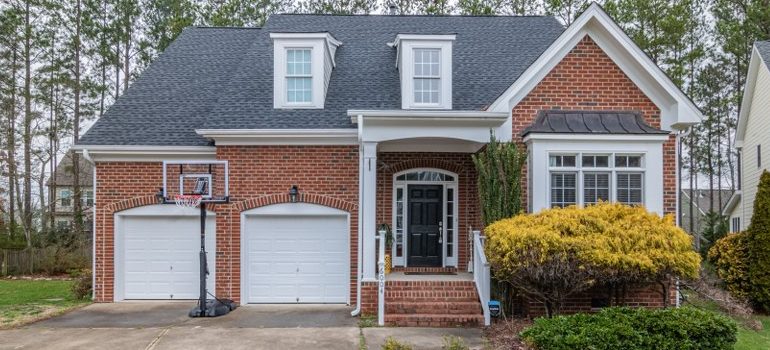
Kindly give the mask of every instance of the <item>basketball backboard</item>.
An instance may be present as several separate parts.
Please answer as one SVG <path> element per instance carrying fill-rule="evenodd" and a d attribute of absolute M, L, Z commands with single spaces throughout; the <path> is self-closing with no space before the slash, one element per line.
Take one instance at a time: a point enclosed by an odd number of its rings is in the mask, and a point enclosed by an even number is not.
<path fill-rule="evenodd" d="M 225 203 L 229 201 L 229 167 L 227 161 L 219 160 L 204 160 L 194 161 L 163 161 L 163 180 L 162 195 L 164 203 L 174 203 L 176 198 L 180 195 L 199 195 L 204 203 Z"/>

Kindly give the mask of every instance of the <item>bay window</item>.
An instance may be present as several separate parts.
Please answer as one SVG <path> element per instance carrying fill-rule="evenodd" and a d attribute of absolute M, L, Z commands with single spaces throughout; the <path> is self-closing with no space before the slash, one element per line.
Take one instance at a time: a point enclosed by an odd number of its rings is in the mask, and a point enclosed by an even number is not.
<path fill-rule="evenodd" d="M 598 203 L 602 201 L 609 202 L 613 201 L 631 205 L 644 205 L 644 179 L 645 175 L 643 154 L 616 154 L 550 153 L 549 158 L 549 177 L 550 207 L 566 207 L 572 205 L 589 205 Z"/>

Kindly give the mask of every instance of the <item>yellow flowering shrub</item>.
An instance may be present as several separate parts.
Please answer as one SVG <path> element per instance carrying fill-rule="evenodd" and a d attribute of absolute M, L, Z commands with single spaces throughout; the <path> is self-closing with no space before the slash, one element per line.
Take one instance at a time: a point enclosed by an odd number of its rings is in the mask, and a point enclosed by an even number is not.
<path fill-rule="evenodd" d="M 734 234 L 730 234 L 718 240 L 710 249 L 708 253 L 708 259 L 713 263 L 717 274 L 724 282 L 729 292 L 734 296 L 741 299 L 747 299 L 749 295 L 748 291 L 751 287 L 748 270 L 749 265 L 748 256 L 748 235 L 745 231 Z"/>
<path fill-rule="evenodd" d="M 507 280 L 527 294 L 544 302 L 548 312 L 558 312 L 562 300 L 569 295 L 586 290 L 597 284 L 648 282 L 657 282 L 672 277 L 697 278 L 701 257 L 693 250 L 691 237 L 675 225 L 671 216 L 661 217 L 640 207 L 631 207 L 619 204 L 601 203 L 584 208 L 575 207 L 548 209 L 536 214 L 524 214 L 495 222 L 484 229 L 487 237 L 486 253 L 498 279 Z"/>

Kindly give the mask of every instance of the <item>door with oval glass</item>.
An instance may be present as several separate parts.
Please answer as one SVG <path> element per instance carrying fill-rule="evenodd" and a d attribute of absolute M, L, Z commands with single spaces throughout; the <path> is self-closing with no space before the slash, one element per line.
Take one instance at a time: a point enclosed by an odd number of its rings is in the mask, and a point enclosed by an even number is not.
<path fill-rule="evenodd" d="M 418 267 L 442 267 L 442 237 L 443 203 L 442 199 L 443 185 L 408 185 L 408 192 L 408 234 L 409 238 L 408 245 L 408 265 Z"/>

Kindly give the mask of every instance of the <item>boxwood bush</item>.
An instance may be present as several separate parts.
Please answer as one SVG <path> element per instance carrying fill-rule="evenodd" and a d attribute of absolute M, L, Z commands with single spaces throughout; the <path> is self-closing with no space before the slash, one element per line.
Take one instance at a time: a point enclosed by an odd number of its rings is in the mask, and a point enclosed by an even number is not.
<path fill-rule="evenodd" d="M 638 350 L 655 349 L 701 350 L 732 349 L 736 341 L 737 325 L 731 319 L 717 314 L 688 307 L 653 310 L 644 308 L 607 308 L 595 314 L 579 314 L 549 318 L 542 318 L 535 320 L 534 325 L 522 332 L 521 337 L 539 350 L 584 349 L 600 350 L 609 349 Z"/>

